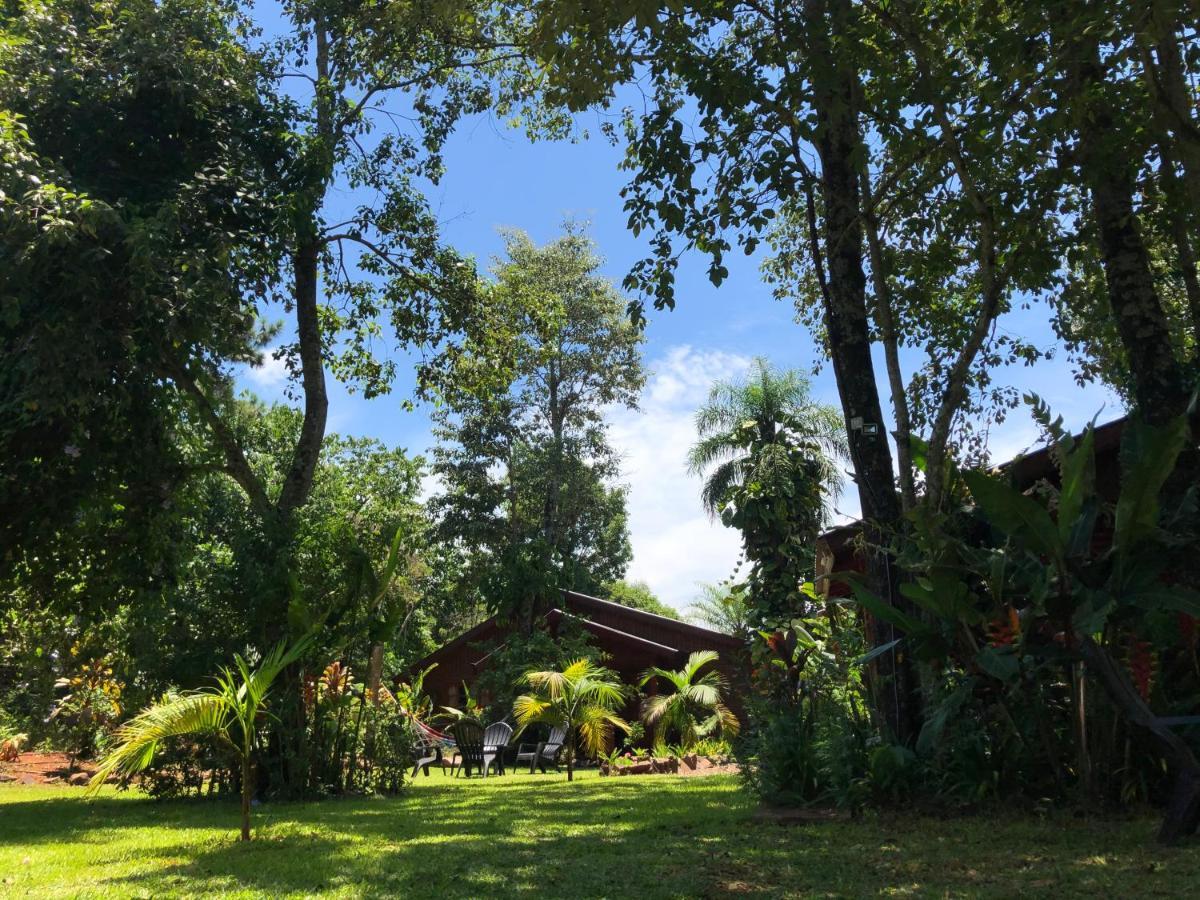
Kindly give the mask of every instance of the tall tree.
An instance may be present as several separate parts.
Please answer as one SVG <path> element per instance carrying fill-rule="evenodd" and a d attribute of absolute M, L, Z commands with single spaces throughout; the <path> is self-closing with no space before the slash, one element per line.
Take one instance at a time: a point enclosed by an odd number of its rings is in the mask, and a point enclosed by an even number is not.
<path fill-rule="evenodd" d="M 674 619 L 680 619 L 679 613 L 656 596 L 646 582 L 618 580 L 603 585 L 603 597 L 615 603 Z"/>
<path fill-rule="evenodd" d="M 623 489 L 614 485 L 620 463 L 608 442 L 604 413 L 613 406 L 635 407 L 644 378 L 640 357 L 641 335 L 624 316 L 625 299 L 597 272 L 600 262 L 592 243 L 580 229 L 570 225 L 563 237 L 540 249 L 519 231 L 506 234 L 507 258 L 496 265 L 496 282 L 488 295 L 488 316 L 474 320 L 460 342 L 431 366 L 430 390 L 445 398 L 446 408 L 436 417 L 440 444 L 434 453 L 434 470 L 447 488 L 435 501 L 445 535 L 486 549 L 478 556 L 477 584 L 486 580 L 489 602 L 516 616 L 526 628 L 553 600 L 558 586 L 594 591 L 622 575 L 629 558 Z"/>
<path fill-rule="evenodd" d="M 902 510 L 918 502 L 909 430 L 928 427 L 925 504 L 940 506 L 943 465 L 974 391 L 987 386 L 986 367 L 1003 358 L 1027 358 L 1033 348 L 996 337 L 995 324 L 1016 290 L 1036 287 L 1053 262 L 1040 248 L 1041 210 L 1023 198 L 1020 161 L 1035 148 L 1003 152 L 1018 114 L 973 107 L 971 98 L 985 81 L 989 96 L 1001 91 L 1000 79 L 966 78 L 952 49 L 926 40 L 915 7 L 837 0 L 763 3 L 609 4 L 602 13 L 575 3 L 537 7 L 535 36 L 550 66 L 551 83 L 570 104 L 605 103 L 616 83 L 636 77 L 651 88 L 648 112 L 625 114 L 626 167 L 634 173 L 624 195 L 633 231 L 652 231 L 653 256 L 636 266 L 628 282 L 652 297 L 657 306 L 673 306 L 674 273 L 680 253 L 693 248 L 709 255 L 713 283 L 725 279 L 724 256 L 736 246 L 752 254 L 781 211 L 799 223 L 798 252 L 811 283 L 816 322 L 834 370 L 867 538 L 870 576 L 877 590 L 902 606 L 887 543 L 903 529 Z M 897 422 L 902 469 L 897 490 L 871 348 L 881 338 Z M 906 388 L 898 351 L 904 343 L 927 347 L 929 366 Z M 947 5 L 936 10 L 964 37 L 977 33 Z M 897 732 L 912 738 L 916 715 L 892 710 Z M 915 684 L 902 672 L 900 696 L 911 695 Z M 1026 281 L 1014 281 L 1017 258 L 1025 261 Z"/>
<path fill-rule="evenodd" d="M 798 372 L 775 370 L 766 360 L 758 359 L 745 380 L 716 383 L 696 417 L 698 439 L 689 452 L 689 466 L 694 474 L 707 474 L 701 498 L 707 510 L 742 532 L 744 553 L 751 567 L 748 586 L 749 620 L 758 628 L 800 613 L 805 603 L 800 587 L 812 578 L 816 540 L 832 514 L 832 503 L 842 488 L 837 463 L 849 456 L 838 410 L 812 401 L 807 381 Z"/>
<path fill-rule="evenodd" d="M 388 323 L 398 342 L 435 343 L 470 311 L 477 283 L 471 265 L 441 244 L 437 222 L 414 183 L 441 175 L 440 146 L 460 115 L 492 104 L 491 74 L 514 54 L 501 34 L 503 23 L 486 4 L 421 2 L 410 4 L 289 0 L 282 5 L 285 33 L 262 50 L 250 49 L 254 33 L 232 0 L 107 0 L 23 5 L 14 41 L 5 41 L 5 89 L 26 125 L 33 154 L 51 170 L 71 173 L 89 194 L 53 192 L 50 207 L 39 200 L 39 175 L 16 186 L 26 215 L 5 221 L 30 248 L 5 275 L 17 294 L 40 298 L 45 280 L 88 298 L 90 290 L 123 292 L 119 315 L 100 320 L 97 359 L 75 350 L 91 380 L 75 397 L 48 396 L 50 410 L 69 423 L 73 403 L 97 409 L 92 427 L 72 428 L 102 450 L 154 443 L 126 427 L 102 428 L 114 418 L 142 423 L 149 404 L 182 406 L 207 437 L 187 463 L 226 474 L 243 490 L 264 538 L 261 639 L 272 643 L 289 629 L 288 570 L 294 562 L 297 512 L 309 501 L 327 428 L 329 372 L 351 388 L 372 396 L 389 390 L 394 364 L 372 352 Z M 273 353 L 286 364 L 303 417 L 281 480 L 265 482 L 251 461 L 232 396 L 233 363 L 251 361 L 273 330 L 283 336 Z M 47 457 L 76 480 L 84 450 L 63 425 L 47 430 L 37 422 L 21 437 L 41 444 L 25 454 L 37 469 Z M 77 284 L 37 265 L 62 237 L 76 240 L 79 261 L 101 263 Z M 335 185 L 348 186 L 360 200 L 348 215 L 328 216 L 327 199 Z M 54 326 L 29 313 L 10 342 L 14 348 Z M 37 396 L 20 400 L 26 419 L 46 418 Z M 14 366 L 13 381 L 35 384 L 28 361 Z M 280 308 L 287 318 L 281 330 L 266 323 Z M 285 687 L 296 700 L 296 672 L 288 672 Z M 286 100 L 284 83 L 309 85 Z M 19 143 L 25 136 L 8 121 L 5 129 Z M 141 472 L 117 469 L 142 484 Z M 42 221 L 42 209 L 63 210 Z"/>
<path fill-rule="evenodd" d="M 1060 108 L 1071 112 L 1066 140 L 1081 183 L 1086 190 L 1112 312 L 1134 383 L 1134 397 L 1141 412 L 1150 421 L 1161 424 L 1182 413 L 1187 404 L 1187 391 L 1180 362 L 1172 351 L 1168 320 L 1155 284 L 1150 255 L 1135 209 L 1138 172 L 1149 149 L 1135 133 L 1123 127 L 1120 114 L 1141 92 L 1136 83 L 1123 78 L 1113 83 L 1108 67 L 1119 64 L 1132 43 L 1126 35 L 1112 35 L 1110 14 L 1094 3 L 1073 3 L 1065 20 L 1051 25 L 1051 45 L 1065 62 L 1066 82 Z M 1116 41 L 1116 53 L 1101 49 L 1106 30 Z M 1133 113 L 1126 122 L 1142 118 Z"/>
<path fill-rule="evenodd" d="M 239 39 L 245 25 L 225 3 L 114 0 L 65 2 L 22 4 L 0 24 L 0 269 L 0 375 L 3 403 L 0 449 L 6 460 L 0 486 L 3 568 L 31 561 L 37 569 L 71 568 L 69 554 L 108 545 L 110 554 L 151 557 L 155 522 L 182 481 L 207 468 L 174 434 L 185 402 L 163 373 L 164 361 L 196 356 L 222 362 L 252 360 L 258 337 L 254 297 L 270 297 L 277 280 L 276 200 L 286 124 L 275 99 L 263 86 L 268 69 Z"/>

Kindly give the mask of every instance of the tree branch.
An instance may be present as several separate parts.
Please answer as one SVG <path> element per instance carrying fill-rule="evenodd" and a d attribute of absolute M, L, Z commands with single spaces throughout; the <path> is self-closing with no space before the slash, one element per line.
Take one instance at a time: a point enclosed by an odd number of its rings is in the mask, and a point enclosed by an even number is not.
<path fill-rule="evenodd" d="M 220 416 L 215 405 L 184 366 L 167 363 L 162 366 L 163 372 L 190 396 L 226 458 L 226 465 L 221 468 L 241 486 L 256 513 L 266 521 L 275 514 L 275 508 L 268 496 L 264 485 L 250 465 L 236 436 Z"/>

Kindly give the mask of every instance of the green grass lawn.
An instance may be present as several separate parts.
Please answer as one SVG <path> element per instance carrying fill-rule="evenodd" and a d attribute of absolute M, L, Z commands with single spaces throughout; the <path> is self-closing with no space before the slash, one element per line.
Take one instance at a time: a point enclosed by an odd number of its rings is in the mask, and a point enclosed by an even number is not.
<path fill-rule="evenodd" d="M 236 841 L 237 809 L 232 803 L 152 801 L 131 793 L 110 794 L 86 803 L 80 789 L 0 786 L 0 895 L 37 897 L 218 895 L 244 897 L 699 897 L 732 894 L 778 897 L 903 895 L 1009 897 L 1025 892 L 1065 897 L 1195 896 L 1200 887 L 1200 844 L 1167 851 L 1152 844 L 1153 820 L 1124 822 L 976 817 L 950 820 L 886 818 L 802 825 L 763 824 L 753 820 L 754 806 L 731 777 L 601 779 L 585 772 L 574 785 L 554 776 L 522 776 L 467 782 L 436 775 L 421 779 L 401 797 L 261 806 L 256 812 L 254 842 L 243 846 Z"/>

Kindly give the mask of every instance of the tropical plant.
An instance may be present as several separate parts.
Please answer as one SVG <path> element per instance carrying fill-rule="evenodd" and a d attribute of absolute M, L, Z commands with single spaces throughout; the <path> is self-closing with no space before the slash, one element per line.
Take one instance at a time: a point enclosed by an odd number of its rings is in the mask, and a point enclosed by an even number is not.
<path fill-rule="evenodd" d="M 180 736 L 209 735 L 235 756 L 240 766 L 241 798 L 241 840 L 250 841 L 250 812 L 254 786 L 254 764 L 259 745 L 260 723 L 264 719 L 271 685 L 283 670 L 301 657 L 312 640 L 306 636 L 288 648 L 285 642 L 278 643 L 255 668 L 241 655 L 234 655 L 234 669 L 226 667 L 215 677 L 215 686 L 185 693 L 169 693 L 120 727 L 116 736 L 119 743 L 102 761 L 88 789 L 93 794 L 114 774 L 129 776 L 145 768 L 151 763 L 160 744 L 168 738 Z"/>
<path fill-rule="evenodd" d="M 594 593 L 623 574 L 630 558 L 625 491 L 618 483 L 619 456 L 609 444 L 607 410 L 635 407 L 644 379 L 640 349 L 643 337 L 624 314 L 627 301 L 600 272 L 601 258 L 583 228 L 568 224 L 562 236 L 545 247 L 536 246 L 524 232 L 505 232 L 506 259 L 498 261 L 484 316 L 468 323 L 461 342 L 434 357 L 428 374 L 442 407 L 434 416 L 433 470 L 446 489 L 431 501 L 444 539 L 477 549 L 469 555 L 468 580 L 492 610 L 515 620 L 527 634 L 564 587 Z"/>
<path fill-rule="evenodd" d="M 745 635 L 749 627 L 746 614 L 746 607 L 740 590 L 727 584 L 709 584 L 703 583 L 698 586 L 700 593 L 688 608 L 688 617 L 702 625 L 726 634 L 738 636 Z"/>
<path fill-rule="evenodd" d="M 847 458 L 847 445 L 840 411 L 812 400 L 808 380 L 796 370 L 781 371 L 762 357 L 754 359 L 749 374 L 744 379 L 718 382 L 712 386 L 707 401 L 694 416 L 699 439 L 687 455 L 692 474 L 707 474 L 701 500 L 710 515 L 717 516 L 727 503 L 733 488 L 754 481 L 773 481 L 793 468 L 795 460 L 786 450 L 799 445 L 808 451 L 804 458 L 811 468 L 811 477 L 829 488 L 821 505 L 814 513 L 823 522 L 833 512 L 829 502 L 839 491 L 838 461 Z"/>
<path fill-rule="evenodd" d="M 678 734 L 680 745 L 685 751 L 690 749 L 701 739 L 716 735 L 735 736 L 741 728 L 738 719 L 725 704 L 723 695 L 727 687 L 724 677 L 715 668 L 701 674 L 704 669 L 719 660 L 717 651 L 693 651 L 682 669 L 673 671 L 653 666 L 643 674 L 639 686 L 644 687 L 653 680 L 674 688 L 671 694 L 656 694 L 643 699 L 640 714 L 644 723 L 655 735 L 657 741 L 663 741 L 671 734 Z"/>
<path fill-rule="evenodd" d="M 751 691 L 746 698 L 750 728 L 737 747 L 746 785 L 768 803 L 797 804 L 832 799 L 853 809 L 858 804 L 850 795 L 865 771 L 864 745 L 872 730 L 864 696 L 862 666 L 871 656 L 863 654 L 863 630 L 851 616 L 839 615 L 835 606 L 823 605 L 813 583 L 800 586 L 812 611 L 809 615 L 776 622 L 773 628 L 752 632 L 750 645 L 751 667 Z"/>
<path fill-rule="evenodd" d="M 582 657 L 572 662 L 561 671 L 529 671 L 520 680 L 532 688 L 534 693 L 520 695 L 513 704 L 513 712 L 520 731 L 537 722 L 563 728 L 567 731 L 564 747 L 568 781 L 572 781 L 577 740 L 593 757 L 600 754 L 610 745 L 614 728 L 628 733 L 630 726 L 613 711 L 626 697 L 627 689 L 612 672 Z"/>
<path fill-rule="evenodd" d="M 1111 785 L 1124 793 L 1139 770 L 1158 782 L 1169 803 L 1159 838 L 1170 843 L 1194 832 L 1200 822 L 1200 762 L 1188 741 L 1152 710 L 1152 703 L 1173 714 L 1195 710 L 1194 650 L 1184 626 L 1200 615 L 1200 594 L 1180 581 L 1196 542 L 1195 488 L 1164 503 L 1163 490 L 1190 438 L 1186 417 L 1153 426 L 1133 415 L 1123 425 L 1118 492 L 1111 503 L 1097 480 L 1096 431 L 1090 427 L 1078 438 L 1066 433 L 1037 398 L 1029 397 L 1041 425 L 1051 434 L 1056 481 L 1025 493 L 1002 475 L 949 469 L 953 490 L 974 503 L 955 517 L 915 516 L 911 541 L 899 559 L 916 577 L 900 589 L 921 613 L 908 616 L 859 585 L 855 600 L 895 628 L 906 653 L 937 671 L 936 700 L 913 747 L 924 760 L 977 773 L 959 782 L 977 781 L 975 793 L 998 790 L 996 760 L 1006 754 L 1002 767 L 1013 787 L 1036 784 L 1041 797 L 1072 782 L 1085 798 Z M 961 754 L 946 752 L 963 734 L 955 732 L 968 717 L 980 721 L 985 731 L 960 743 Z M 1154 673 L 1165 662 L 1177 677 L 1155 683 Z M 1092 692 L 1086 685 L 1094 679 L 1103 690 Z M 1101 710 L 1110 721 L 1094 722 Z"/>
<path fill-rule="evenodd" d="M 831 501 L 841 489 L 836 464 L 846 453 L 838 412 L 810 400 L 808 382 L 798 372 L 778 372 L 765 360 L 757 359 L 747 379 L 715 383 L 707 402 L 695 415 L 699 438 L 688 454 L 692 473 L 708 473 L 701 498 L 711 514 L 719 513 L 724 524 L 740 531 L 749 571 L 739 590 L 744 590 L 748 622 L 755 627 L 775 627 L 775 622 L 804 613 L 807 601 L 798 588 L 814 577 L 815 543 L 832 510 Z"/>
<path fill-rule="evenodd" d="M 690 751 L 715 762 L 726 762 L 733 754 L 733 747 L 729 740 L 722 738 L 705 737 L 700 739 L 691 747 Z"/>
<path fill-rule="evenodd" d="M 523 692 L 522 677 L 528 671 L 562 670 L 576 659 L 586 659 L 602 665 L 604 655 L 592 634 L 578 620 L 563 618 L 553 635 L 546 627 L 535 628 L 527 635 L 517 631 L 484 646 L 487 662 L 474 684 L 474 691 L 489 721 L 508 716 L 517 696 Z"/>
<path fill-rule="evenodd" d="M 425 692 L 424 683 L 427 676 L 438 666 L 436 662 L 423 669 L 416 671 L 410 682 L 398 682 L 393 692 L 394 698 L 401 708 L 413 718 L 423 722 L 428 718 L 432 710 L 432 698 Z"/>
<path fill-rule="evenodd" d="M 483 725 L 485 711 L 484 707 L 477 697 L 473 695 L 467 682 L 463 681 L 461 685 L 462 695 L 461 707 L 442 706 L 441 711 L 433 718 L 452 723 L 464 720 Z"/>
<path fill-rule="evenodd" d="M 122 715 L 121 696 L 124 684 L 114 676 L 113 665 L 104 658 L 82 662 L 73 673 L 57 680 L 56 689 L 64 689 L 68 692 L 56 700 L 48 718 L 65 726 L 70 753 L 69 771 L 73 772 L 77 758 L 93 753 Z M 70 653 L 73 658 L 79 655 L 80 649 L 78 643 L 72 646 Z"/>

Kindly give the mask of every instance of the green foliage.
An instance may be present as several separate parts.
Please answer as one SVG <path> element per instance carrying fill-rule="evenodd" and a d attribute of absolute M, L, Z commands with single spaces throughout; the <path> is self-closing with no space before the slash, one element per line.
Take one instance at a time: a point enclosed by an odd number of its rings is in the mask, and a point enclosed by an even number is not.
<path fill-rule="evenodd" d="M 528 671 L 564 670 L 573 660 L 584 659 L 598 665 L 603 663 L 603 655 L 591 634 L 577 620 L 565 618 L 557 624 L 556 632 L 552 634 L 544 628 L 536 628 L 527 634 L 515 631 L 492 647 L 484 649 L 480 657 L 486 655 L 487 663 L 475 681 L 475 693 L 482 705 L 486 722 L 508 717 L 521 690 L 522 676 Z"/>
<path fill-rule="evenodd" d="M 422 697 L 420 683 L 427 672 L 419 674 L 413 685 L 402 686 L 394 693 L 387 688 L 357 681 L 350 667 L 334 660 L 319 675 L 311 674 L 305 679 L 303 695 L 307 728 L 307 744 L 315 757 L 309 768 L 313 792 L 341 794 L 350 791 L 373 793 L 397 793 L 403 784 L 405 772 L 412 762 L 412 749 L 416 740 L 413 719 L 428 710 L 428 698 Z"/>
<path fill-rule="evenodd" d="M 601 261 L 583 230 L 568 224 L 565 235 L 546 247 L 536 247 L 523 232 L 506 232 L 507 259 L 497 262 L 486 313 L 467 326 L 461 340 L 433 361 L 427 387 L 444 399 L 446 406 L 436 415 L 434 467 L 444 487 L 432 504 L 443 540 L 469 549 L 462 591 L 529 628 L 564 587 L 593 592 L 622 575 L 630 557 L 624 489 L 613 484 L 620 464 L 608 443 L 604 411 L 613 405 L 634 406 L 644 380 L 640 356 L 641 336 L 623 315 L 624 300 L 598 271 Z"/>
<path fill-rule="evenodd" d="M 859 588 L 855 598 L 875 615 L 894 617 L 903 634 L 902 648 L 929 665 L 928 712 L 911 761 L 906 759 L 903 779 L 888 777 L 884 795 L 896 799 L 915 790 L 956 803 L 974 803 L 991 796 L 1063 796 L 1073 787 L 1078 794 L 1124 804 L 1164 777 L 1155 755 L 1169 752 L 1136 727 L 1152 704 L 1168 716 L 1193 708 L 1199 687 L 1194 670 L 1194 632 L 1200 597 L 1174 577 L 1186 568 L 1196 529 L 1194 489 L 1169 500 L 1160 494 L 1187 439 L 1184 421 L 1154 427 L 1132 416 L 1124 425 L 1118 485 L 1096 483 L 1095 434 L 1090 427 L 1079 439 L 1067 434 L 1034 397 L 1036 416 L 1051 435 L 1055 480 L 1022 493 L 1002 475 L 952 471 L 975 503 L 949 516 L 913 515 L 914 535 L 899 560 L 913 578 L 902 590 L 920 612 L 918 617 L 902 616 Z M 1118 691 L 1106 671 L 1132 687 Z"/>
<path fill-rule="evenodd" d="M 116 735 L 117 744 L 104 757 L 89 785 L 94 795 L 111 775 L 131 776 L 151 763 L 160 744 L 170 738 L 189 736 L 208 736 L 235 756 L 240 764 L 242 807 L 241 840 L 250 841 L 250 808 L 253 791 L 253 762 L 260 746 L 260 725 L 273 683 L 283 670 L 302 656 L 308 648 L 309 639 L 305 638 L 288 648 L 282 642 L 274 648 L 253 668 L 241 654 L 234 657 L 235 669 L 226 668 L 216 677 L 214 687 L 185 693 L 167 695 L 123 724 Z"/>
<path fill-rule="evenodd" d="M 726 634 L 741 636 L 748 632 L 747 610 L 740 591 L 735 587 L 724 583 L 719 585 L 715 584 L 699 584 L 701 594 L 688 608 L 689 618 L 704 626 Z"/>
<path fill-rule="evenodd" d="M 64 741 L 74 759 L 79 756 L 89 756 L 104 744 L 122 715 L 121 697 L 124 685 L 114 677 L 114 671 L 110 661 L 104 658 L 84 659 L 80 658 L 80 648 L 78 644 L 71 647 L 68 674 L 58 680 L 54 686 L 63 693 L 57 698 L 48 718 L 65 731 Z"/>
<path fill-rule="evenodd" d="M 724 676 L 714 668 L 701 674 L 702 670 L 717 663 L 717 651 L 695 651 L 690 656 L 681 670 L 666 670 L 659 667 L 648 669 L 641 677 L 639 685 L 643 689 L 653 681 L 655 685 L 655 691 L 641 701 L 642 720 L 657 744 L 675 736 L 682 750 L 688 752 L 702 739 L 717 737 L 726 739 L 738 735 L 741 723 L 724 702 L 728 687 Z M 671 693 L 661 694 L 657 691 L 670 687 Z"/>
<path fill-rule="evenodd" d="M 672 607 L 661 601 L 652 591 L 647 583 L 643 581 L 629 582 L 622 579 L 605 584 L 602 591 L 604 598 L 619 604 L 674 619 L 680 619 L 679 613 Z"/>
<path fill-rule="evenodd" d="M 854 812 L 869 798 L 868 747 L 877 740 L 870 718 L 864 680 L 863 631 L 831 607 L 778 625 L 775 630 L 755 632 L 751 645 L 752 667 L 748 730 L 736 749 L 747 786 L 765 802 L 786 805 L 829 801 Z"/>
<path fill-rule="evenodd" d="M 746 582 L 739 588 L 750 611 L 747 619 L 754 625 L 802 611 L 805 604 L 798 587 L 811 578 L 816 539 L 831 512 L 831 502 L 841 486 L 836 463 L 846 457 L 846 445 L 838 412 L 811 400 L 808 383 L 797 371 L 780 372 L 760 358 L 746 380 L 717 383 L 695 418 L 699 439 L 689 452 L 689 466 L 695 474 L 707 473 L 703 496 L 705 508 L 742 533 L 744 553 L 751 566 Z"/>
<path fill-rule="evenodd" d="M 0 577 L 23 563 L 45 572 L 86 568 L 92 557 L 118 541 L 130 547 L 119 561 L 159 559 L 163 550 L 155 535 L 174 493 L 194 464 L 173 436 L 181 401 L 166 372 L 191 347 L 221 362 L 252 359 L 259 338 L 254 298 L 271 298 L 278 277 L 275 187 L 284 126 L 270 94 L 261 92 L 264 65 L 241 41 L 241 17 L 224 2 L 153 2 L 149 0 L 25 3 L 0 24 L 0 366 L 4 394 L 0 449 L 11 464 L 0 484 Z M 136 564 L 110 568 L 114 582 L 144 580 Z"/>
<path fill-rule="evenodd" d="M 522 683 L 532 688 L 532 693 L 523 694 L 514 701 L 513 712 L 520 732 L 536 722 L 566 729 L 564 750 L 567 767 L 567 781 L 573 781 L 576 746 L 577 741 L 587 753 L 594 757 L 604 752 L 612 743 L 614 730 L 628 731 L 629 725 L 613 711 L 624 702 L 628 690 L 611 672 L 585 658 L 572 661 L 563 670 L 529 671 L 522 676 Z"/>

